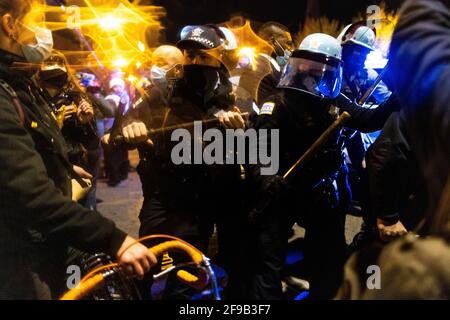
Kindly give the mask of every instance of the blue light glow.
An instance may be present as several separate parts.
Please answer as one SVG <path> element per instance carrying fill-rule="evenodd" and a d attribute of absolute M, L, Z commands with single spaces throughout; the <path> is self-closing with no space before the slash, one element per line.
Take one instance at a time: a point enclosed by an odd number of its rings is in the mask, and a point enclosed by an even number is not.
<path fill-rule="evenodd" d="M 384 57 L 383 52 L 377 49 L 369 53 L 365 62 L 365 68 L 368 69 L 382 69 L 387 65 L 388 61 L 388 59 Z"/>
<path fill-rule="evenodd" d="M 309 291 L 305 291 L 301 293 L 294 298 L 294 300 L 296 300 L 297 301 L 307 299 L 305 298 L 309 297 Z"/>
<path fill-rule="evenodd" d="M 303 260 L 304 258 L 304 253 L 301 251 L 291 251 L 286 255 L 286 259 L 285 261 L 286 265 L 292 265 L 297 263 Z"/>

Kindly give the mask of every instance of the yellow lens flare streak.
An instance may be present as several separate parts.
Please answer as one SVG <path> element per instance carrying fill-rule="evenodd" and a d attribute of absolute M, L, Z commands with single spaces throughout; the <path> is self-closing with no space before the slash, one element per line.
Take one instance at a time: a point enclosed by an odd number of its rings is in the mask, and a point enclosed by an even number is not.
<path fill-rule="evenodd" d="M 254 48 L 255 54 L 257 55 L 262 53 L 263 54 L 271 55 L 273 53 L 274 49 L 270 44 L 263 39 L 258 36 L 253 30 L 251 26 L 251 23 L 248 19 L 243 26 L 239 27 L 228 27 L 234 34 L 236 38 L 239 49 L 246 48 Z"/>
<path fill-rule="evenodd" d="M 122 68 L 126 67 L 130 64 L 130 60 L 129 62 L 128 60 L 121 57 L 118 57 L 117 59 L 113 61 L 113 66 L 120 68 Z"/>
<path fill-rule="evenodd" d="M 145 46 L 143 42 L 139 41 L 138 43 L 138 47 L 141 52 L 145 52 Z"/>
<path fill-rule="evenodd" d="M 126 0 L 67 0 L 65 6 L 37 6 L 33 11 L 46 15 L 46 27 L 53 31 L 62 31 L 54 33 L 56 49 L 68 56 L 70 66 L 76 66 L 77 69 L 98 67 L 111 70 L 119 68 L 124 72 L 133 72 L 135 68 L 147 65 L 151 58 L 150 47 L 156 47 L 159 43 L 149 43 L 149 34 L 159 33 L 163 28 L 160 21 L 165 14 L 164 8 L 150 5 L 140 5 L 140 1 L 130 2 Z M 67 36 L 72 29 L 72 35 Z"/>
<path fill-rule="evenodd" d="M 98 23 L 99 23 L 100 28 L 107 31 L 110 30 L 116 30 L 122 28 L 122 26 L 124 23 L 125 22 L 121 19 L 117 17 L 111 16 L 113 15 L 108 15 L 108 16 L 101 18 L 100 18 Z"/>
<path fill-rule="evenodd" d="M 240 26 L 236 27 L 231 20 L 223 25 L 232 31 L 236 38 L 238 48 L 236 50 L 236 57 L 240 60 L 234 70 L 230 69 L 231 76 L 236 76 L 240 78 L 239 83 L 239 88 L 254 99 L 257 99 L 260 84 L 266 75 L 271 74 L 271 66 L 269 61 L 266 57 L 270 58 L 274 50 L 273 46 L 256 34 L 252 28 L 250 20 L 243 20 L 241 21 L 246 21 Z M 244 68 L 240 67 L 240 65 L 248 65 Z"/>

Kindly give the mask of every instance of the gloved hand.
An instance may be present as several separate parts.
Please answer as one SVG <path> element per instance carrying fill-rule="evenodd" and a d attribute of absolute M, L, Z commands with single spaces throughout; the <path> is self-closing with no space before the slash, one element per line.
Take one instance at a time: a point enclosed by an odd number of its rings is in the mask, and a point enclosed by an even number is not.
<path fill-rule="evenodd" d="M 315 188 L 315 193 L 316 201 L 326 204 L 329 208 L 336 208 L 339 204 L 339 199 L 336 188 L 334 186 L 330 180 L 324 179 L 323 179 L 320 184 L 318 184 Z"/>
<path fill-rule="evenodd" d="M 263 177 L 264 181 L 262 183 L 262 188 L 263 196 L 267 196 L 278 197 L 287 192 L 290 190 L 288 181 L 281 176 L 279 175 L 274 175 L 272 176 L 267 176 Z"/>
<path fill-rule="evenodd" d="M 335 102 L 335 103 L 338 108 L 342 108 L 346 106 L 352 105 L 353 104 L 357 105 L 358 104 L 354 101 L 353 101 L 348 97 L 342 93 L 341 93 L 336 97 Z"/>
<path fill-rule="evenodd" d="M 291 190 L 290 185 L 286 179 L 281 176 L 277 175 L 267 176 L 262 177 L 263 181 L 261 181 L 261 191 L 259 199 L 254 209 L 250 211 L 249 216 L 249 221 L 254 224 L 258 219 L 268 208 L 272 204 L 278 201 L 281 197 L 285 195 Z"/>

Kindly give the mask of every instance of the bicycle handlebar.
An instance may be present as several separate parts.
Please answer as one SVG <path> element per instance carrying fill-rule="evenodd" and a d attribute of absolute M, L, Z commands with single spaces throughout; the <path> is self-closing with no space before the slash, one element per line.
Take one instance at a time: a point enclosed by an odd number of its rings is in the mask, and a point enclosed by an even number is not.
<path fill-rule="evenodd" d="M 81 281 L 79 285 L 75 288 L 71 289 L 62 296 L 59 300 L 78 300 L 87 295 L 98 286 L 103 283 L 106 278 L 118 270 L 110 270 L 110 268 L 118 267 L 120 264 L 115 263 L 100 268 L 97 272 L 104 271 L 104 272 L 93 275 L 93 276 Z M 184 252 L 188 254 L 190 258 L 195 264 L 200 265 L 203 261 L 203 254 L 199 251 L 180 241 L 172 240 L 174 241 L 167 241 L 148 249 L 157 257 L 160 257 L 168 251 L 174 250 Z M 184 270 L 180 270 L 176 273 L 179 280 L 188 285 L 196 289 L 200 290 L 206 286 L 208 278 L 203 272 L 200 276 L 196 276 Z"/>

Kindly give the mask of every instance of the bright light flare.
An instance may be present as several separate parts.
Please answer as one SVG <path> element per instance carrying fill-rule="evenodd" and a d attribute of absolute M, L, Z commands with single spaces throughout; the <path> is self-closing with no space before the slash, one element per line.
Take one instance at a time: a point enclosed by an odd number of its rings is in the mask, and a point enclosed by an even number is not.
<path fill-rule="evenodd" d="M 138 42 L 138 47 L 141 52 L 145 52 L 145 46 L 143 42 L 141 41 Z"/>
<path fill-rule="evenodd" d="M 127 78 L 127 82 L 128 81 L 132 84 L 134 84 L 137 80 L 137 78 L 135 76 L 131 75 L 130 74 Z"/>
<path fill-rule="evenodd" d="M 113 65 L 116 67 L 120 68 L 124 68 L 127 67 L 130 63 L 130 61 L 121 57 L 119 57 L 113 61 Z"/>
<path fill-rule="evenodd" d="M 237 55 L 239 59 L 239 66 L 243 68 L 250 67 L 253 71 L 256 67 L 256 59 L 257 57 L 256 48 L 250 47 L 244 47 L 240 49 L 239 50 L 237 54 Z"/>
<path fill-rule="evenodd" d="M 124 24 L 124 21 L 121 19 L 112 15 L 109 15 L 99 19 L 98 23 L 101 29 L 107 31 L 113 31 L 120 30 Z"/>
<path fill-rule="evenodd" d="M 152 5 L 140 5 L 145 1 L 111 0 L 66 0 L 65 7 L 57 6 L 41 6 L 33 8 L 32 14 L 45 14 L 47 21 L 46 26 L 53 31 L 66 29 L 73 30 L 68 38 L 57 42 L 58 49 L 70 54 L 69 64 L 80 68 L 100 66 L 102 68 L 111 69 L 120 68 L 127 72 L 132 70 L 139 60 L 144 65 L 151 57 L 148 50 L 159 45 L 157 41 L 159 32 L 163 29 L 160 20 L 165 14 L 164 8 Z M 74 46 L 72 39 L 81 41 L 81 47 Z"/>
<path fill-rule="evenodd" d="M 369 53 L 365 62 L 365 67 L 369 69 L 382 69 L 387 65 L 388 61 L 388 59 L 384 56 L 382 51 L 379 49 L 377 49 Z"/>

